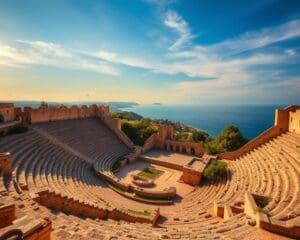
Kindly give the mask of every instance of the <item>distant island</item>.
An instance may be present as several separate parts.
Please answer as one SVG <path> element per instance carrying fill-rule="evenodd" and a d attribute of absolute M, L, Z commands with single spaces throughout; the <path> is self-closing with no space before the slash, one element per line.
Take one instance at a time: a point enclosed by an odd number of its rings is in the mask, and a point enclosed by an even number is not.
<path fill-rule="evenodd" d="M 163 105 L 160 103 L 154 103 L 151 105 Z"/>

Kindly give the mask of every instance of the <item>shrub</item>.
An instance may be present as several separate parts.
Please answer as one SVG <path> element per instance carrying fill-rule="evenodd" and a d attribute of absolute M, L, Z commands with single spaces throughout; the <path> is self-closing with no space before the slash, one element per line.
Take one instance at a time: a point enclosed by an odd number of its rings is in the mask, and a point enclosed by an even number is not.
<path fill-rule="evenodd" d="M 24 124 L 20 124 L 16 126 L 13 126 L 15 127 L 9 129 L 7 133 L 8 134 L 12 134 L 23 133 L 28 131 L 28 127 Z"/>
<path fill-rule="evenodd" d="M 114 172 L 118 171 L 121 165 L 121 164 L 120 160 L 118 160 L 113 164 L 112 169 L 113 173 Z"/>
<path fill-rule="evenodd" d="M 216 179 L 225 175 L 227 171 L 227 164 L 224 162 L 219 161 L 215 160 L 212 160 L 209 164 L 205 169 L 203 173 L 204 178 L 210 181 L 216 180 Z"/>
<path fill-rule="evenodd" d="M 145 142 L 152 134 L 157 132 L 158 130 L 158 126 L 153 125 L 150 119 L 145 118 L 137 121 L 124 121 L 122 124 L 122 129 L 125 134 L 132 140 L 134 144 L 142 146 Z"/>
<path fill-rule="evenodd" d="M 257 205 L 259 208 L 263 208 L 266 207 L 271 200 L 271 199 L 267 197 L 263 197 L 263 198 L 256 199 L 255 201 Z"/>
<path fill-rule="evenodd" d="M 222 150 L 220 146 L 214 141 L 212 141 L 207 143 L 203 146 L 205 146 L 205 150 L 206 150 L 208 154 L 212 154 L 214 155 L 219 153 L 223 151 Z"/>

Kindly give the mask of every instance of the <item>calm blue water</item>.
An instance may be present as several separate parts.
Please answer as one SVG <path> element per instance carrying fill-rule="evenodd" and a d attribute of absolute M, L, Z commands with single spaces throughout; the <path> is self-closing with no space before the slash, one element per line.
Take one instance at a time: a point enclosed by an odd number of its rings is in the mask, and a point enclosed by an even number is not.
<path fill-rule="evenodd" d="M 182 122 L 183 123 L 204 130 L 214 137 L 227 125 L 232 124 L 238 126 L 245 136 L 249 139 L 253 138 L 274 124 L 274 119 L 275 109 L 285 107 L 283 106 L 263 106 L 259 105 L 255 106 L 246 106 L 212 105 L 208 106 L 200 105 L 197 106 L 193 105 L 140 105 L 134 107 L 121 109 L 123 110 L 136 112 L 144 117 L 166 119 Z"/>

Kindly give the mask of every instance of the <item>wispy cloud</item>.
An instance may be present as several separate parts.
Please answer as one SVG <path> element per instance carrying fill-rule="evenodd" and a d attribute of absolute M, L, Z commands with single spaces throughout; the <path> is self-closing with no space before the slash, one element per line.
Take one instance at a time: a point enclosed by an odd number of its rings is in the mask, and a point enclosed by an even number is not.
<path fill-rule="evenodd" d="M 172 58 L 191 58 L 202 59 L 208 56 L 213 57 L 223 58 L 228 57 L 248 51 L 253 51 L 257 49 L 266 47 L 270 45 L 296 38 L 300 37 L 300 20 L 293 20 L 274 27 L 266 28 L 256 31 L 247 32 L 235 38 L 226 40 L 209 46 L 194 45 L 190 49 L 183 51 L 170 52 L 168 56 Z M 292 51 L 288 52 L 292 54 Z"/>
<path fill-rule="evenodd" d="M 169 49 L 169 50 L 173 51 L 178 49 L 182 47 L 186 44 L 194 37 L 191 33 L 190 29 L 186 21 L 179 15 L 175 11 L 169 10 L 168 12 L 167 10 L 166 16 L 164 22 L 165 26 L 169 27 L 179 35 L 179 37 L 175 42 L 175 43 L 170 46 Z"/>
<path fill-rule="evenodd" d="M 13 67 L 22 67 L 30 65 L 43 65 L 61 68 L 75 69 L 79 69 L 93 72 L 106 74 L 108 75 L 117 76 L 120 74 L 118 70 L 111 66 L 106 63 L 99 61 L 89 61 L 85 59 L 82 59 L 80 55 L 76 51 L 72 51 L 65 48 L 59 45 L 50 42 L 38 41 L 17 40 L 18 47 L 13 47 L 6 44 L 0 44 L 0 66 Z"/>

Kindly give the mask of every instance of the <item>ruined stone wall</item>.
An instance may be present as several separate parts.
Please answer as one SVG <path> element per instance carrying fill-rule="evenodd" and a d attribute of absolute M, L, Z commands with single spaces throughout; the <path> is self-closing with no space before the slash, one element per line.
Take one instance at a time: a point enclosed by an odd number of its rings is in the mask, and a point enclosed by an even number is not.
<path fill-rule="evenodd" d="M 189 142 L 185 142 L 170 140 L 165 140 L 163 141 L 163 145 L 161 148 L 165 149 L 169 151 L 178 152 L 178 153 L 187 154 L 191 155 L 200 156 L 204 154 L 204 151 L 202 147 L 197 143 Z"/>
<path fill-rule="evenodd" d="M 9 103 L 0 103 L 0 123 L 3 122 L 9 122 L 15 120 L 14 105 L 15 104 Z"/>
<path fill-rule="evenodd" d="M 56 107 L 41 107 L 36 109 L 28 108 L 26 110 L 27 114 L 29 114 L 29 119 L 30 123 L 46 122 L 59 120 L 78 119 L 82 118 L 95 117 L 96 115 L 97 107 L 96 105 L 92 105 L 88 107 L 84 105 L 80 107 L 76 106 L 73 106 L 69 108 L 64 106 Z"/>
<path fill-rule="evenodd" d="M 289 121 L 289 131 L 292 132 L 299 134 L 300 134 L 300 109 L 297 110 L 293 112 L 290 112 Z"/>
<path fill-rule="evenodd" d="M 160 128 L 159 131 L 148 138 L 143 147 L 142 152 L 144 153 L 152 149 L 164 149 L 169 151 L 192 155 L 199 156 L 203 155 L 204 151 L 202 147 L 197 143 L 190 142 L 186 142 L 178 141 L 174 140 L 174 129 L 170 126 L 167 126 Z"/>
<path fill-rule="evenodd" d="M 133 143 L 122 130 L 121 127 L 121 119 L 113 119 L 108 115 L 102 118 L 103 121 L 106 125 L 109 128 L 115 133 L 122 142 L 130 148 L 133 148 L 134 144 Z"/>
<path fill-rule="evenodd" d="M 21 122 L 29 124 L 36 123 L 54 121 L 65 120 L 86 118 L 93 117 L 99 117 L 119 138 L 121 140 L 130 148 L 132 148 L 133 144 L 132 142 L 121 129 L 121 119 L 114 119 L 110 117 L 109 110 L 109 106 L 102 106 L 96 105 L 86 106 L 84 105 L 80 107 L 76 106 L 66 107 L 67 106 L 51 107 L 40 107 L 36 109 L 29 107 L 24 107 L 24 111 L 20 108 L 14 108 L 13 104 L 9 105 L 0 103 L 0 117 L 1 115 L 1 109 L 6 109 L 6 107 L 10 107 L 13 114 L 10 119 L 20 119 Z M 8 120 L 7 116 L 5 119 Z"/>

